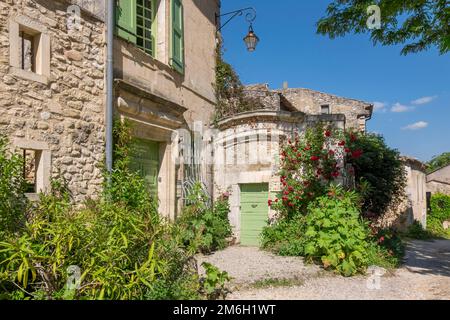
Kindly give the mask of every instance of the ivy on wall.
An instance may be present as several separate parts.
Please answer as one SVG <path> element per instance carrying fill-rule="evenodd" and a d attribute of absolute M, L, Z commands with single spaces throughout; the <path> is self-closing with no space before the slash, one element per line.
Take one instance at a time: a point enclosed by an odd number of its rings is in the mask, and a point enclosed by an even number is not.
<path fill-rule="evenodd" d="M 221 119 L 240 113 L 253 110 L 262 109 L 263 107 L 259 100 L 245 95 L 244 87 L 238 75 L 232 66 L 223 60 L 223 51 L 224 51 L 222 43 L 220 41 L 216 51 L 216 80 L 215 87 L 217 103 L 215 115 L 215 123 Z"/>

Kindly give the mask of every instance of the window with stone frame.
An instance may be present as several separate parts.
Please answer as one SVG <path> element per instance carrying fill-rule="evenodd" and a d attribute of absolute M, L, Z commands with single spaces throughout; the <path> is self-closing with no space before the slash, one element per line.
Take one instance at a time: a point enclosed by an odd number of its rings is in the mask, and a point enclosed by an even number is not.
<path fill-rule="evenodd" d="M 17 76 L 30 80 L 47 84 L 50 73 L 50 36 L 48 35 L 46 27 L 39 22 L 24 16 L 17 16 L 10 19 L 9 28 L 10 52 L 10 73 Z"/>
<path fill-rule="evenodd" d="M 325 105 L 321 105 L 321 113 L 322 115 L 331 114 L 331 112 L 330 105 L 326 104 Z"/>
<path fill-rule="evenodd" d="M 36 171 L 37 167 L 36 165 L 39 161 L 40 154 L 34 150 L 22 149 L 23 155 L 23 177 L 25 181 L 26 185 L 26 193 L 37 193 L 36 183 L 37 175 Z"/>
<path fill-rule="evenodd" d="M 50 187 L 51 163 L 51 152 L 47 143 L 38 141 L 23 139 L 15 139 L 13 143 L 21 152 L 23 159 L 23 177 L 26 183 L 27 190 L 26 191 L 28 195 L 33 195 L 42 192 L 48 191 Z"/>

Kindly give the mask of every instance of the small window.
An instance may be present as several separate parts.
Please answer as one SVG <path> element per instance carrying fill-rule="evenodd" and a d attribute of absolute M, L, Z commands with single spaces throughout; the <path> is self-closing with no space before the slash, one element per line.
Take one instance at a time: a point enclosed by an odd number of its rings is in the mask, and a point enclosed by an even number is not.
<path fill-rule="evenodd" d="M 36 66 L 35 37 L 32 35 L 22 30 L 20 32 L 20 65 L 22 70 L 33 72 L 36 72 Z"/>
<path fill-rule="evenodd" d="M 36 81 L 47 84 L 50 73 L 50 38 L 45 27 L 38 22 L 23 16 L 18 16 L 10 20 L 9 28 L 10 48 L 10 73 L 28 80 Z"/>
<path fill-rule="evenodd" d="M 28 195 L 30 195 L 48 191 L 50 187 L 51 163 L 51 151 L 50 151 L 47 143 L 37 141 L 22 139 L 15 139 L 13 144 L 23 157 L 23 164 L 22 173 L 27 187 L 26 191 Z"/>
<path fill-rule="evenodd" d="M 322 105 L 321 108 L 321 114 L 326 115 L 324 114 L 328 114 L 332 113 L 330 111 L 330 106 L 328 105 Z"/>
<path fill-rule="evenodd" d="M 26 193 L 37 193 L 36 181 L 37 177 L 37 172 L 36 170 L 38 166 L 39 162 L 39 155 L 37 151 L 31 150 L 23 149 L 23 177 L 25 181 L 26 185 Z"/>

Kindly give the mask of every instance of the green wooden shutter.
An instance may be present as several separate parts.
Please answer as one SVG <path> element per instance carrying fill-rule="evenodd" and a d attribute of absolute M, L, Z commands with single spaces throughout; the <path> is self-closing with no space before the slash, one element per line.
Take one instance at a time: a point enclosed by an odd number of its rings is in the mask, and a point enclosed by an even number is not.
<path fill-rule="evenodd" d="M 136 0 L 117 0 L 116 13 L 116 30 L 118 36 L 135 44 L 136 44 Z"/>
<path fill-rule="evenodd" d="M 172 57 L 171 61 L 174 69 L 181 73 L 184 73 L 184 26 L 183 9 L 183 5 L 181 0 L 172 0 Z"/>

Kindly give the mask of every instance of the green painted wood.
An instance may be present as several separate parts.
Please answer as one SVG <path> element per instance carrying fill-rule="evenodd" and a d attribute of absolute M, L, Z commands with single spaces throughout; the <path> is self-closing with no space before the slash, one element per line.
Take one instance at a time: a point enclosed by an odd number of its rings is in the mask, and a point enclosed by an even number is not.
<path fill-rule="evenodd" d="M 182 0 L 172 0 L 172 51 L 172 65 L 174 69 L 183 74 L 184 72 L 184 11 L 183 7 Z"/>
<path fill-rule="evenodd" d="M 267 203 L 269 194 L 268 189 L 268 184 L 244 184 L 240 186 L 241 194 L 240 212 L 241 226 L 241 245 L 248 246 L 259 246 L 261 233 L 263 229 L 267 224 L 269 208 Z"/>
<path fill-rule="evenodd" d="M 137 7 L 136 0 L 117 0 L 116 10 L 116 32 L 118 36 L 126 40 L 136 44 L 136 11 Z"/>
<path fill-rule="evenodd" d="M 159 143 L 153 141 L 135 138 L 133 141 L 132 152 L 130 164 L 130 169 L 138 173 L 145 181 L 149 189 L 152 196 L 156 197 L 158 193 L 158 177 L 160 161 L 159 160 Z"/>

